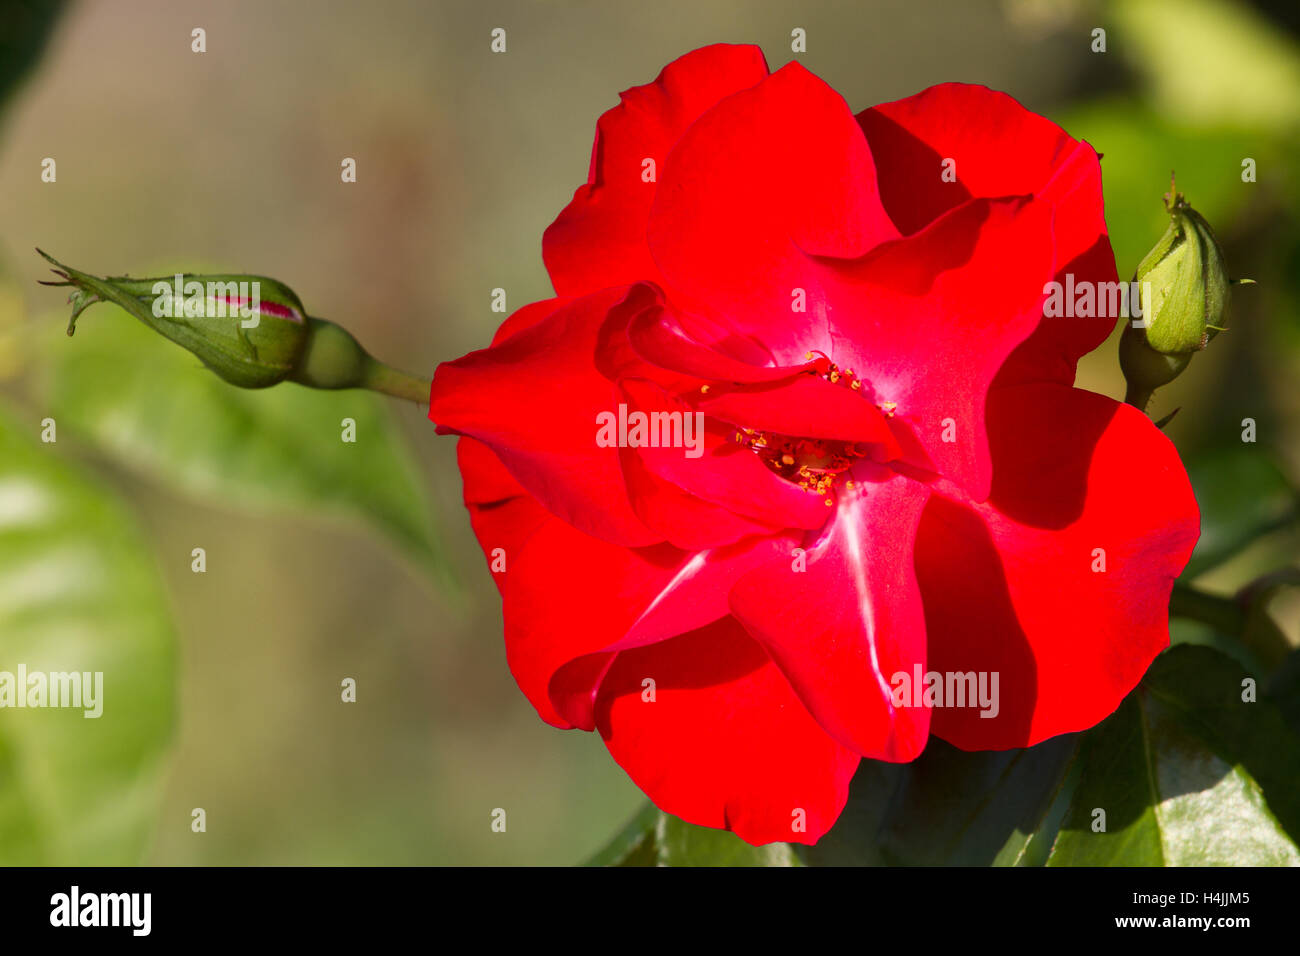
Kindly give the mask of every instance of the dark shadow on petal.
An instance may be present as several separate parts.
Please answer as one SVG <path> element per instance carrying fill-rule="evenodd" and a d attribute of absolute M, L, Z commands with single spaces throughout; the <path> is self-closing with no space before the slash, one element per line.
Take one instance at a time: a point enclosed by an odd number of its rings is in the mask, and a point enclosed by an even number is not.
<path fill-rule="evenodd" d="M 1070 386 L 1074 382 L 1078 356 L 1086 354 L 1103 343 L 1121 316 L 1121 310 L 1112 306 L 1107 296 L 1090 318 L 1070 314 L 1043 316 L 1034 332 L 1008 356 L 994 379 L 993 388 L 1029 383 L 1054 382 Z M 1117 282 L 1114 259 L 1108 236 L 1103 234 L 1084 252 L 1059 269 L 1053 280 L 1062 286 L 1064 312 L 1064 291 L 1067 286 L 1067 276 L 1072 276 L 1075 285 L 1084 282 L 1096 284 Z"/>
<path fill-rule="evenodd" d="M 1028 740 L 1038 692 L 1036 660 L 1013 607 L 1000 557 L 983 520 L 970 508 L 934 494 L 923 511 L 915 546 L 915 565 L 925 613 L 927 637 L 927 671 L 945 674 L 974 672 L 985 677 L 987 689 L 992 690 L 992 673 L 997 673 L 997 714 L 992 717 L 980 717 L 980 706 L 936 708 L 932 713 L 932 733 L 958 745 L 971 734 L 997 740 L 996 750 L 1023 745 Z"/>
<path fill-rule="evenodd" d="M 944 157 L 899 124 L 870 108 L 859 114 L 857 118 L 872 150 L 883 205 L 898 229 L 905 235 L 914 233 L 950 209 L 973 197 L 960 180 L 945 183 L 942 178 Z"/>
<path fill-rule="evenodd" d="M 1015 199 L 1023 203 L 1029 200 L 1025 197 L 1005 197 L 1001 200 L 976 199 L 948 210 L 938 219 L 924 223 L 918 231 L 883 242 L 857 258 L 843 258 L 809 254 L 809 263 L 822 269 L 822 280 L 829 288 L 838 282 L 849 287 L 856 283 L 880 286 L 913 298 L 927 297 L 939 276 L 965 267 L 975 254 L 996 201 Z M 848 342 L 841 333 L 833 330 L 833 338 Z M 832 289 L 832 295 L 840 294 Z"/>
<path fill-rule="evenodd" d="M 654 679 L 656 693 L 665 689 L 699 689 L 725 684 L 758 670 L 769 662 L 767 651 L 730 617 L 695 630 L 648 646 L 620 651 L 600 683 L 595 704 L 596 726 L 607 729 L 611 727 L 609 716 L 611 704 L 616 698 L 627 695 L 641 695 L 645 690 L 643 680 Z M 689 654 L 678 653 L 684 648 L 689 649 Z M 565 667 L 584 666 L 575 662 Z"/>
<path fill-rule="evenodd" d="M 1059 386 L 1031 386 L 990 392 L 986 414 L 991 456 L 994 464 L 990 504 L 1005 515 L 1024 524 L 1043 529 L 1061 529 L 1078 519 L 1083 513 L 1092 458 L 1097 444 L 1121 406 L 1098 395 L 1094 401 L 1073 403 L 1069 421 L 1059 419 L 1060 404 L 1050 406 L 1034 399 Z M 1069 429 L 1068 441 L 1046 441 L 1064 429 Z"/>

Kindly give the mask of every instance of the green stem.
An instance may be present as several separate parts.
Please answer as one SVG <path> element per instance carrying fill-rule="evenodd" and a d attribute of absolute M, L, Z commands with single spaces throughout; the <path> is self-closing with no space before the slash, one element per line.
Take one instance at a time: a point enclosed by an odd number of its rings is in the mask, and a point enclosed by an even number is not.
<path fill-rule="evenodd" d="M 1126 393 L 1124 402 L 1133 406 L 1144 413 L 1154 394 L 1154 389 L 1142 389 L 1136 388 L 1130 383 L 1126 389 Z"/>
<path fill-rule="evenodd" d="M 1171 596 L 1169 608 L 1171 616 L 1180 617 L 1201 622 L 1210 626 L 1220 633 L 1240 638 L 1243 633 L 1247 616 L 1246 609 L 1234 598 L 1211 594 L 1200 590 L 1190 585 L 1176 583 Z"/>
<path fill-rule="evenodd" d="M 393 368 L 373 358 L 363 374 L 361 387 L 418 403 L 427 403 L 430 397 L 431 381 L 417 377 Z"/>
<path fill-rule="evenodd" d="M 338 389 L 363 388 L 419 403 L 428 403 L 432 381 L 394 369 L 370 355 L 349 331 L 334 322 L 309 316 L 307 320 L 307 343 L 298 363 L 288 377 L 294 382 L 318 389 Z"/>

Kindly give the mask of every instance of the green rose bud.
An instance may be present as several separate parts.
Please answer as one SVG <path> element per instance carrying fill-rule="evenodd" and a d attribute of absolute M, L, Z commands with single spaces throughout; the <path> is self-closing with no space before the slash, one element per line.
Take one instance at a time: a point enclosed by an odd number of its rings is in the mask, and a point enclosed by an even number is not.
<path fill-rule="evenodd" d="M 1163 236 L 1138 267 L 1134 280 L 1138 283 L 1147 344 L 1165 355 L 1203 350 L 1214 335 L 1223 330 L 1229 290 L 1229 282 L 1222 252 L 1208 223 L 1188 204 L 1182 194 L 1177 194 L 1169 208 L 1170 224 Z"/>
<path fill-rule="evenodd" d="M 179 274 L 158 278 L 98 277 L 67 267 L 40 251 L 63 281 L 42 284 L 72 287 L 73 310 L 67 333 L 73 335 L 78 317 L 90 306 L 103 300 L 119 305 L 150 328 L 196 355 L 207 367 L 230 384 L 247 388 L 265 388 L 286 380 L 321 389 L 366 388 L 421 402 L 428 400 L 429 382 L 392 369 L 374 359 L 347 331 L 332 322 L 308 316 L 298 296 L 285 284 L 264 276 Z"/>
<path fill-rule="evenodd" d="M 1222 251 L 1207 221 L 1190 205 L 1172 182 L 1164 203 L 1171 219 L 1167 230 L 1138 266 L 1133 280 L 1139 296 L 1141 314 L 1126 325 L 1120 341 L 1120 365 L 1129 386 L 1126 401 L 1144 408 L 1155 388 L 1169 383 L 1186 368 L 1195 352 L 1202 350 L 1215 335 L 1225 330 L 1230 284 Z"/>
<path fill-rule="evenodd" d="M 250 389 L 271 386 L 291 376 L 309 342 L 306 311 L 294 291 L 276 280 L 261 276 L 180 274 L 156 278 L 98 277 L 67 267 L 41 252 L 65 281 L 45 284 L 71 286 L 73 310 L 67 333 L 73 335 L 78 317 L 90 306 L 100 301 L 114 302 L 155 331 L 193 353 L 211 370 L 229 383 Z"/>

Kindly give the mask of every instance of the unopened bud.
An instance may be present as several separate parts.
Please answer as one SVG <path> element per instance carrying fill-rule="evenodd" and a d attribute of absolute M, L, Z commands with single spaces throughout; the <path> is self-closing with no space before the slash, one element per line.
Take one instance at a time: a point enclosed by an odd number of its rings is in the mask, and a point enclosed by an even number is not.
<path fill-rule="evenodd" d="M 155 331 L 196 355 L 210 369 L 228 383 L 247 388 L 269 387 L 291 376 L 308 344 L 308 328 L 305 309 L 293 290 L 276 280 L 263 276 L 179 274 L 156 278 L 98 277 L 67 267 L 41 252 L 65 281 L 44 284 L 72 287 L 73 310 L 67 333 L 73 335 L 78 317 L 91 305 L 103 301 L 115 303 Z"/>
<path fill-rule="evenodd" d="M 37 249 L 54 267 L 62 281 L 43 284 L 70 287 L 73 310 L 67 333 L 73 335 L 78 317 L 91 305 L 103 301 L 115 303 L 160 334 L 187 349 L 225 381 L 244 388 L 263 388 L 287 380 L 319 389 L 365 388 L 416 401 L 428 401 L 429 382 L 378 363 L 345 329 L 331 322 L 309 316 L 294 291 L 279 281 L 264 276 L 179 274 L 160 278 L 96 277 L 65 266 Z"/>
<path fill-rule="evenodd" d="M 1164 235 L 1142 261 L 1136 272 L 1135 281 L 1142 290 L 1142 305 L 1147 345 L 1166 355 L 1203 350 L 1213 336 L 1223 330 L 1229 294 L 1229 282 L 1222 252 L 1208 222 L 1186 202 L 1184 195 L 1175 193 L 1170 210 L 1170 223 Z"/>
<path fill-rule="evenodd" d="M 1144 407 L 1154 389 L 1170 382 L 1185 369 L 1194 353 L 1205 348 L 1212 337 L 1225 330 L 1230 284 L 1222 251 L 1208 223 L 1187 201 L 1173 183 L 1164 201 L 1171 220 L 1164 234 L 1138 266 L 1133 285 L 1140 290 L 1141 317 L 1125 326 L 1120 345 L 1120 366 L 1128 382 L 1129 402 Z"/>

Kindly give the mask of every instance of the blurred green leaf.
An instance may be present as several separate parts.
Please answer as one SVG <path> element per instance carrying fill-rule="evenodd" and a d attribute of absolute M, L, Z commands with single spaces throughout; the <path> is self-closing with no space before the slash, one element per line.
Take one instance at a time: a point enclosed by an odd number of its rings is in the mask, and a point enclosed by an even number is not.
<path fill-rule="evenodd" d="M 1253 444 L 1244 443 L 1239 446 L 1229 446 L 1198 457 L 1186 464 L 1201 512 L 1201 536 L 1183 576 L 1190 579 L 1222 563 L 1262 535 L 1286 526 L 1300 517 L 1300 499 L 1287 478 L 1266 453 Z"/>
<path fill-rule="evenodd" d="M 1257 198 L 1257 185 L 1240 181 L 1242 157 L 1253 157 L 1262 165 L 1273 162 L 1277 148 L 1246 132 L 1227 129 L 1207 131 L 1176 124 L 1139 103 L 1126 99 L 1104 99 L 1063 111 L 1052 116 L 1074 137 L 1087 140 L 1100 153 L 1108 230 L 1121 281 L 1130 280 L 1143 256 L 1153 247 L 1169 223 L 1161 196 L 1168 191 L 1170 171 L 1176 172 L 1178 188 L 1221 236 L 1249 202 Z M 1249 277 L 1251 270 L 1229 260 L 1228 266 L 1234 278 Z"/>
<path fill-rule="evenodd" d="M 112 497 L 60 461 L 54 444 L 39 444 L 29 435 L 40 428 L 37 422 L 18 423 L 0 411 L 0 669 L 15 675 L 22 664 L 28 672 L 101 672 L 102 716 L 88 719 L 81 708 L 0 709 L 0 865 L 120 865 L 139 862 L 157 809 L 157 792 L 173 730 L 176 674 L 174 636 L 160 583 L 133 526 Z"/>
<path fill-rule="evenodd" d="M 1290 732 L 1277 708 L 1269 700 L 1242 701 L 1244 672 L 1236 663 L 1208 647 L 1180 646 L 1160 656 L 1139 687 L 1106 722 L 1086 736 L 1080 752 L 1080 782 L 1047 862 L 1051 865 L 1300 865 L 1300 853 L 1291 834 L 1300 833 L 1300 739 Z M 1105 812 L 1105 832 L 1092 831 L 1097 809 Z"/>
<path fill-rule="evenodd" d="M 803 863 L 789 844 L 777 843 L 755 848 L 728 831 L 695 826 L 647 805 L 610 843 L 587 862 L 587 866 L 704 866 L 708 867 L 799 866 Z"/>
<path fill-rule="evenodd" d="M 1300 51 L 1289 35 L 1245 3 L 1226 0 L 1123 0 L 1109 5 L 1118 27 L 1113 33 L 1116 50 L 1148 78 L 1153 97 L 1164 114 L 1203 124 L 1229 124 L 1281 132 L 1300 124 Z"/>
<path fill-rule="evenodd" d="M 0 56 L 0 110 L 3 106 L 18 83 L 40 58 L 64 5 L 63 0 L 0 0 Z"/>
<path fill-rule="evenodd" d="M 187 493 L 222 506 L 332 512 L 358 518 L 383 532 L 426 568 L 448 573 L 439 551 L 425 483 L 383 397 L 359 390 L 324 392 L 286 384 L 263 390 L 244 390 L 222 382 L 185 351 L 159 338 L 115 306 L 100 305 L 79 324 L 75 338 L 51 343 L 49 354 L 49 411 L 69 433 L 82 436 L 137 471 L 163 479 Z M 342 441 L 343 419 L 355 421 L 355 443 Z"/>

